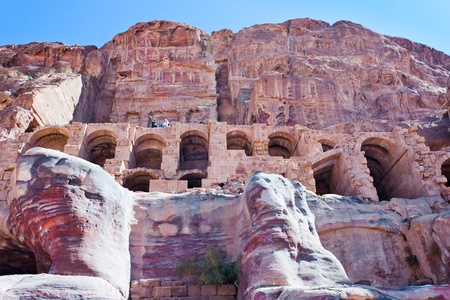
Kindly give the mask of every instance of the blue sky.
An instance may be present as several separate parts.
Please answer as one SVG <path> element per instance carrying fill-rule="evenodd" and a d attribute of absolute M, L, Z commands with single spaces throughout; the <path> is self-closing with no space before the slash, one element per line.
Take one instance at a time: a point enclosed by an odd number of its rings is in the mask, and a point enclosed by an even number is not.
<path fill-rule="evenodd" d="M 261 0 L 240 1 L 232 0 L 219 1 L 183 0 L 161 0 L 157 1 L 147 0 L 129 0 L 125 1 L 109 0 L 80 0 L 76 1 L 64 0 L 0 0 L 0 45 L 28 43 L 34 41 L 61 42 L 71 45 L 95 45 L 100 47 L 118 33 L 123 32 L 136 23 L 157 20 L 179 21 L 198 27 L 209 33 L 213 31 L 228 28 L 236 32 L 245 27 L 263 23 L 280 23 L 290 19 L 307 17 L 333 23 L 339 20 L 348 20 L 362 25 L 379 33 L 395 36 L 401 36 L 437 49 L 450 55 L 450 0 L 296 0 L 279 0 L 275 1 Z"/>

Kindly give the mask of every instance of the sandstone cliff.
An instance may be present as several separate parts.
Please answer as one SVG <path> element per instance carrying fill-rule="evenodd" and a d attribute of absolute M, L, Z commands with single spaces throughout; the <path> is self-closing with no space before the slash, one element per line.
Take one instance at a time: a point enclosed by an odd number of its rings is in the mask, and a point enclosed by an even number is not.
<path fill-rule="evenodd" d="M 16 125 L 15 131 L 22 132 L 31 125 L 58 124 L 58 120 L 46 119 L 42 110 L 23 103 L 34 97 L 28 91 L 40 90 L 39 86 L 51 86 L 56 94 L 61 83 L 72 85 L 73 76 L 60 73 L 82 74 L 82 87 L 77 83 L 66 97 L 73 98 L 74 103 L 64 115 L 73 115 L 73 121 L 92 122 L 126 122 L 146 127 L 154 119 L 195 123 L 216 120 L 234 124 L 302 125 L 318 129 L 340 124 L 370 120 L 387 121 L 383 129 L 392 129 L 394 124 L 405 126 L 420 124 L 430 146 L 436 150 L 449 145 L 441 137 L 445 132 L 448 117 L 443 119 L 449 104 L 450 57 L 445 54 L 426 46 L 403 39 L 381 35 L 354 23 L 342 21 L 333 24 L 307 19 L 297 19 L 278 24 L 255 25 L 235 33 L 228 30 L 222 30 L 209 35 L 201 30 L 185 24 L 163 21 L 136 24 L 127 31 L 119 34 L 101 48 L 44 43 L 0 47 L 0 70 L 3 75 L 0 88 L 3 107 L 2 114 L 14 115 L 17 120 L 9 125 L 5 121 L 4 137 Z M 50 79 L 41 83 L 43 75 Z"/>
<path fill-rule="evenodd" d="M 133 194 L 118 185 L 107 173 L 95 165 L 53 150 L 35 148 L 30 150 L 19 160 L 15 182 L 16 197 L 2 212 L 0 220 L 0 249 L 2 253 L 2 265 L 12 265 L 23 257 L 31 264 L 34 259 L 39 271 L 50 273 L 37 275 L 13 275 L 0 277 L 0 296 L 4 299 L 33 297 L 43 299 L 68 298 L 79 297 L 83 299 L 127 299 L 129 285 L 129 273 L 135 279 L 173 277 L 177 258 L 190 252 L 202 253 L 208 244 L 224 249 L 230 258 L 238 259 L 240 268 L 239 293 L 242 299 L 416 299 L 444 299 L 450 295 L 448 286 L 435 286 L 396 288 L 391 286 L 417 283 L 448 283 L 448 219 L 448 204 L 439 199 L 398 200 L 382 205 L 361 200 L 334 196 L 323 199 L 308 191 L 299 183 L 273 174 L 256 173 L 248 183 L 242 195 L 228 196 L 211 193 L 193 193 L 178 195 L 155 193 Z M 133 226 L 129 254 L 127 246 L 134 198 L 137 224 Z M 419 264 L 407 264 L 406 256 L 416 253 Z M 321 241 L 338 256 L 343 263 L 321 245 Z M 371 285 L 391 285 L 389 289 L 372 287 Z M 423 249 L 428 247 L 436 249 L 424 255 Z M 427 241 L 418 244 L 417 239 Z M 358 244 L 359 250 L 351 249 Z"/>
<path fill-rule="evenodd" d="M 163 21 L 136 24 L 101 47 L 42 43 L 0 46 L 0 275 L 0 298 L 31 297 L 105 299 L 128 297 L 130 280 L 175 279 L 176 258 L 191 253 L 203 253 L 208 246 L 216 246 L 225 251 L 229 258 L 240 260 L 241 275 L 238 296 L 243 299 L 449 299 L 450 247 L 448 242 L 450 187 L 450 118 L 450 57 L 442 52 L 402 38 L 381 35 L 348 20 L 331 24 L 309 19 L 297 19 L 278 24 L 255 25 L 235 33 L 225 29 L 210 34 L 186 24 Z M 182 295 L 164 285 L 154 289 L 146 285 L 140 295 L 157 297 Z M 133 202 L 137 222 L 130 228 Z M 166 118 L 172 126 L 153 127 Z M 9 275 L 47 273 L 39 275 Z"/>

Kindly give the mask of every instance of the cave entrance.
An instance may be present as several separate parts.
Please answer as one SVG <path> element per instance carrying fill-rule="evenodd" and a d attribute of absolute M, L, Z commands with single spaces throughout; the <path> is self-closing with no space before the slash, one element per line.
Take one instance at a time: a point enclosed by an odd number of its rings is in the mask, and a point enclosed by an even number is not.
<path fill-rule="evenodd" d="M 163 148 L 165 147 L 165 143 L 163 138 L 157 135 L 153 134 L 149 134 L 142 136 L 136 140 L 134 153 L 135 153 L 136 168 L 142 167 L 144 168 L 155 169 L 161 169 L 162 157 Z"/>
<path fill-rule="evenodd" d="M 202 179 L 206 178 L 206 174 L 198 173 L 188 173 L 180 178 L 180 180 L 187 180 L 187 184 L 188 188 L 191 188 L 202 187 Z"/>
<path fill-rule="evenodd" d="M 389 184 L 386 180 L 387 177 L 393 177 L 391 176 L 387 176 L 390 171 L 390 167 L 394 161 L 393 153 L 384 147 L 387 146 L 381 146 L 382 144 L 387 145 L 391 145 L 386 141 L 379 138 L 369 138 L 362 143 L 361 150 L 364 151 L 364 155 L 367 161 L 367 165 L 370 171 L 370 175 L 373 179 L 373 184 L 377 191 L 377 194 L 380 200 L 389 200 L 392 196 L 392 189 Z"/>
<path fill-rule="evenodd" d="M 227 132 L 226 138 L 227 136 L 227 150 L 244 150 L 246 156 L 251 156 L 251 151 L 252 143 L 249 138 L 244 132 L 240 131 L 232 131 L 228 133 Z"/>
<path fill-rule="evenodd" d="M 64 130 L 60 128 L 56 128 L 52 127 L 53 128 L 47 128 L 40 130 L 33 134 L 30 140 L 30 147 L 41 147 L 49 149 L 58 150 L 62 152 L 64 151 L 64 148 L 67 143 L 69 138 L 69 134 Z"/>
<path fill-rule="evenodd" d="M 272 133 L 269 137 L 268 152 L 270 156 L 281 156 L 285 159 L 289 159 L 292 155 L 294 150 L 294 141 L 293 137 L 288 134 L 284 132 L 274 132 L 276 133 Z"/>
<path fill-rule="evenodd" d="M 36 274 L 38 273 L 36 261 L 34 253 L 31 251 L 22 247 L 13 247 L 7 246 L 0 250 L 0 276 L 6 275 L 25 274 Z"/>
<path fill-rule="evenodd" d="M 411 198 L 417 198 L 426 195 L 426 191 L 422 181 L 420 172 L 414 169 L 415 162 L 414 155 L 410 152 L 408 148 L 399 149 L 392 143 L 385 139 L 377 137 L 373 137 L 365 140 L 361 145 L 361 149 L 364 153 L 370 173 L 380 201 L 383 200 L 388 200 L 394 197 Z"/>
<path fill-rule="evenodd" d="M 150 180 L 153 180 L 158 178 L 153 174 L 151 174 L 147 172 L 136 172 L 126 177 L 123 181 L 123 186 L 131 191 L 135 192 L 140 191 L 145 192 L 149 192 Z"/>
<path fill-rule="evenodd" d="M 202 132 L 196 131 L 191 131 L 184 133 L 181 137 L 180 148 L 180 152 L 179 169 L 182 170 L 194 170 L 192 169 L 206 170 L 208 163 L 208 143 L 207 139 Z"/>
<path fill-rule="evenodd" d="M 329 151 L 335 148 L 336 144 L 332 141 L 326 139 L 322 139 L 318 141 L 321 145 L 322 147 L 322 151 L 325 152 Z"/>
<path fill-rule="evenodd" d="M 444 175 L 447 179 L 447 181 L 445 185 L 446 187 L 450 187 L 450 159 L 448 159 L 442 164 L 441 169 L 441 174 Z"/>
<path fill-rule="evenodd" d="M 115 156 L 115 152 L 117 141 L 116 137 L 112 132 L 105 130 L 100 130 L 90 134 L 86 139 L 86 153 L 85 158 L 89 161 L 102 167 L 103 167 L 107 159 L 113 159 Z"/>
<path fill-rule="evenodd" d="M 317 161 L 312 166 L 314 177 L 316 184 L 316 194 L 321 195 L 327 194 L 331 194 L 348 195 L 348 189 L 345 187 L 349 184 L 345 179 L 347 178 L 343 173 L 344 168 L 343 163 L 340 159 L 340 152 L 334 151 L 334 153 L 328 152 L 332 154 L 325 156 Z"/>

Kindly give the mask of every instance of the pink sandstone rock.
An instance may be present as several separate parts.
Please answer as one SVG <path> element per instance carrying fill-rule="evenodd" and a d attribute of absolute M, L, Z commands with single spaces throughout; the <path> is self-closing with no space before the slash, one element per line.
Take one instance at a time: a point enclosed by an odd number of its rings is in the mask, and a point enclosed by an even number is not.
<path fill-rule="evenodd" d="M 118 185 L 107 173 L 98 166 L 77 158 L 66 155 L 58 151 L 40 148 L 32 148 L 19 159 L 15 175 L 14 198 L 10 203 L 10 212 L 6 222 L 9 235 L 33 251 L 36 258 L 37 271 L 52 274 L 94 276 L 104 279 L 120 292 L 124 297 L 128 296 L 129 287 L 130 259 L 128 248 L 130 224 L 133 220 L 132 201 L 127 190 Z"/>
<path fill-rule="evenodd" d="M 127 299 L 114 287 L 110 283 L 103 279 L 98 277 L 82 276 L 68 276 L 45 274 L 39 274 L 37 275 L 12 275 L 0 277 L 0 298 L 4 300 L 23 299 L 46 299 L 50 300 L 57 299 L 85 299 L 112 300 Z"/>
<path fill-rule="evenodd" d="M 209 245 L 219 246 L 232 257 L 240 257 L 241 278 L 239 284 L 239 292 L 244 299 L 365 299 L 425 299 L 431 297 L 447 297 L 450 289 L 446 285 L 402 288 L 391 287 L 387 288 L 352 284 L 341 264 L 334 255 L 323 247 L 319 237 L 328 231 L 338 232 L 342 227 L 392 228 L 402 225 L 404 216 L 417 220 L 441 210 L 433 226 L 435 233 L 418 232 L 422 237 L 430 236 L 437 242 L 444 259 L 448 249 L 446 243 L 447 214 L 439 199 L 430 197 L 424 200 L 394 200 L 389 204 L 376 204 L 354 198 L 342 199 L 330 197 L 320 200 L 296 181 L 289 181 L 279 175 L 256 173 L 247 184 L 243 195 L 234 197 L 208 193 L 190 193 L 175 195 L 156 193 L 137 193 L 133 195 L 115 183 L 111 177 L 97 166 L 57 151 L 33 148 L 19 159 L 14 186 L 15 197 L 10 204 L 9 211 L 3 210 L 0 216 L 0 250 L 11 258 L 14 250 L 29 249 L 35 254 L 38 272 L 49 272 L 49 275 L 5 276 L 0 278 L 0 285 L 5 297 L 20 295 L 42 296 L 43 291 L 50 297 L 68 297 L 74 293 L 102 299 L 113 298 L 115 293 L 128 295 L 130 264 L 128 253 L 128 236 L 131 213 L 132 197 L 136 202 L 136 217 L 138 222 L 133 228 L 130 245 L 133 278 L 173 278 L 176 259 L 190 250 L 199 253 Z M 361 267 L 359 281 L 370 282 L 371 262 L 366 260 Z M 355 249 L 341 248 L 348 250 L 357 261 L 361 256 Z M 420 257 L 416 247 L 409 250 L 417 253 L 420 263 L 427 264 L 427 260 Z M 317 214 L 318 231 L 308 202 Z M 80 281 L 81 276 L 96 276 L 88 282 Z M 447 282 L 438 273 L 439 283 Z M 391 280 L 402 280 L 397 273 Z M 349 243 L 357 244 L 362 240 L 349 240 Z M 406 229 L 400 226 L 397 236 Z M 415 243 L 407 234 L 407 242 Z M 425 265 L 419 268 L 426 275 Z"/>
<path fill-rule="evenodd" d="M 241 293 L 245 299 L 253 298 L 258 288 L 272 286 L 324 286 L 349 283 L 349 280 L 342 266 L 333 254 L 323 248 L 316 230 L 314 222 L 314 216 L 309 210 L 306 200 L 304 191 L 300 185 L 295 186 L 281 176 L 258 173 L 247 183 L 243 197 L 244 205 L 242 216 L 247 222 L 247 228 L 241 228 L 242 250 L 241 266 L 242 264 L 242 279 L 240 283 Z M 260 271 L 255 273 L 255 267 Z"/>
<path fill-rule="evenodd" d="M 152 118 L 183 122 L 156 142 L 163 157 L 158 175 L 176 179 L 182 127 L 187 135 L 196 130 L 207 132 L 205 138 L 189 137 L 191 142 L 202 144 L 201 157 L 209 156 L 208 166 L 201 176 L 216 175 L 202 180 L 210 186 L 224 181 L 228 192 L 238 192 L 254 170 L 264 167 L 314 187 L 320 179 L 313 178 L 310 156 L 319 156 L 326 162 L 327 155 L 315 138 L 332 136 L 333 153 L 352 163 L 339 165 L 339 174 L 332 177 L 343 191 L 353 190 L 366 197 L 375 189 L 366 164 L 388 141 L 380 139 L 362 149 L 360 141 L 349 135 L 358 131 L 363 133 L 394 132 L 390 140 L 405 139 L 405 143 L 393 143 L 402 153 L 390 166 L 404 171 L 395 179 L 386 180 L 414 196 L 433 195 L 427 198 L 397 199 L 376 204 L 358 199 L 333 196 L 318 198 L 297 187 L 294 198 L 307 199 L 316 218 L 317 234 L 310 213 L 302 199 L 296 208 L 291 205 L 290 183 L 276 178 L 277 185 L 265 185 L 265 175 L 252 178 L 263 196 L 250 199 L 198 192 L 181 195 L 135 193 L 138 224 L 133 227 L 130 245 L 132 279 L 173 276 L 176 258 L 191 251 L 201 253 L 209 245 L 219 245 L 235 260 L 243 254 L 245 275 L 242 285 L 256 299 L 291 298 L 407 299 L 448 298 L 448 286 L 398 289 L 334 284 L 348 277 L 351 282 L 385 286 L 432 283 L 449 284 L 448 205 L 441 197 L 449 199 L 450 190 L 446 186 L 450 143 L 448 138 L 450 94 L 450 56 L 429 47 L 400 38 L 383 36 L 352 22 L 340 21 L 333 24 L 307 19 L 297 19 L 278 24 L 255 25 L 235 33 L 222 29 L 209 35 L 197 28 L 181 23 L 158 21 L 137 24 L 100 48 L 47 43 L 0 46 L 0 147 L 2 154 L 0 166 L 0 209 L 10 203 L 0 214 L 0 274 L 46 272 L 58 274 L 99 275 L 126 296 L 129 272 L 116 272 L 129 267 L 127 228 L 110 231 L 104 224 L 112 212 L 101 205 L 114 189 L 113 203 L 118 203 L 117 195 L 128 195 L 109 175 L 83 161 L 53 154 L 34 162 L 36 155 L 24 155 L 17 170 L 15 164 L 23 149 L 38 145 L 28 134 L 39 126 L 72 123 L 69 131 L 55 126 L 42 130 L 54 134 L 40 143 L 87 158 L 85 135 L 99 128 L 103 133 L 111 129 L 116 155 L 109 153 L 102 164 L 119 181 L 124 178 L 124 170 L 136 160 L 143 160 L 147 152 L 134 153 L 135 133 L 146 132 Z M 295 158 L 268 157 L 268 129 L 288 128 L 299 134 Z M 237 125 L 233 133 L 238 141 L 246 130 L 239 124 L 255 124 L 254 142 L 236 141 L 229 152 L 224 124 L 209 122 L 218 120 Z M 34 205 L 49 200 L 65 203 L 66 195 L 74 206 Z M 110 246 L 111 256 L 105 257 L 100 246 L 113 244 L 116 238 L 121 248 Z M 184 190 L 177 180 L 160 182 Z M 311 276 L 297 267 L 304 265 L 316 271 Z M 125 123 L 86 125 L 75 121 Z M 20 179 L 15 187 L 10 185 L 12 172 Z M 408 256 L 418 259 L 411 267 L 407 262 Z M 146 173 L 145 167 L 125 171 Z M 88 151 L 103 152 L 102 144 Z M 99 209 L 85 213 L 80 207 Z M 98 198 L 98 189 L 106 193 L 104 198 Z M 224 176 L 231 168 L 236 174 Z M 79 239 L 67 239 L 74 233 Z M 68 245 L 65 253 L 59 245 Z M 256 222 L 265 219 L 268 225 Z M 255 157 L 246 158 L 252 151 Z"/>

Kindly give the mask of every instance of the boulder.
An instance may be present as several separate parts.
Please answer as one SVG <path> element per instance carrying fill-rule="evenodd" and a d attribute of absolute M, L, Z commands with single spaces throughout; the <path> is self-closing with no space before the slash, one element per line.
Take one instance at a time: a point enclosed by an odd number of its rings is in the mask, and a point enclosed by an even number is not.
<path fill-rule="evenodd" d="M 100 167 L 75 157 L 71 157 L 58 151 L 41 148 L 31 148 L 19 159 L 15 174 L 14 197 L 10 203 L 9 212 L 6 222 L 8 235 L 32 251 L 36 259 L 37 272 L 61 275 L 95 276 L 106 280 L 124 296 L 128 297 L 130 276 L 130 268 L 129 241 L 130 225 L 133 220 L 133 204 L 128 191 L 117 184 L 111 176 Z"/>

